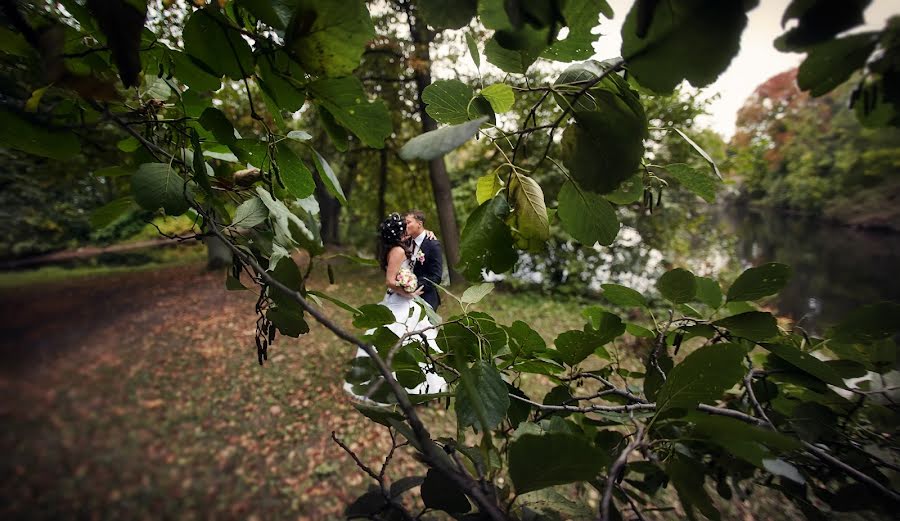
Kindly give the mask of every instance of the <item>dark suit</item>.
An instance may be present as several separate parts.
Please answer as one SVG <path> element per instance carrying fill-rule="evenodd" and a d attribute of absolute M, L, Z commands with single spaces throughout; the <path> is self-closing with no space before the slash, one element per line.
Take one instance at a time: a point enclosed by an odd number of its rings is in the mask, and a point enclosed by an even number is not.
<path fill-rule="evenodd" d="M 443 270 L 443 253 L 439 241 L 425 238 L 421 245 L 421 250 L 425 257 L 424 262 L 414 262 L 413 271 L 417 278 L 420 286 L 424 286 L 424 291 L 421 297 L 436 311 L 441 301 L 436 284 L 440 284 L 442 280 Z"/>

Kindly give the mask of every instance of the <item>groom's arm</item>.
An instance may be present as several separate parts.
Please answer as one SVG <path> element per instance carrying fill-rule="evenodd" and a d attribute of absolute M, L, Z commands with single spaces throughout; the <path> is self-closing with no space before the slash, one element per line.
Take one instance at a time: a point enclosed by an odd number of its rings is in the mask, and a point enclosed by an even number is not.
<path fill-rule="evenodd" d="M 435 241 L 428 241 L 428 249 L 425 260 L 425 276 L 428 280 L 428 284 L 433 286 L 441 283 L 443 274 L 443 267 L 442 250 L 439 242 Z"/>

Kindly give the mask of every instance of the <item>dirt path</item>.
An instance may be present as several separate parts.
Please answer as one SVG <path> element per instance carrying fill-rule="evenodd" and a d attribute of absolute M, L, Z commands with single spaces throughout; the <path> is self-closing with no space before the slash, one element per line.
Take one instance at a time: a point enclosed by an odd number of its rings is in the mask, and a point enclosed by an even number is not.
<path fill-rule="evenodd" d="M 355 352 L 314 325 L 311 333 L 300 339 L 280 339 L 270 351 L 270 362 L 262 368 L 255 361 L 253 293 L 224 291 L 222 273 L 212 274 L 197 265 L 4 291 L 0 296 L 3 312 L 0 375 L 0 452 L 0 518 L 33 519 L 84 518 L 182 518 L 333 519 L 368 485 L 352 463 L 329 438 L 334 429 L 371 463 L 387 449 L 388 435 L 363 421 L 340 390 L 345 361 Z M 377 282 L 355 280 L 333 287 L 335 293 L 346 291 L 354 303 L 377 298 L 360 292 L 359 287 L 377 288 Z M 403 456 L 397 464 L 410 469 L 418 465 Z"/>

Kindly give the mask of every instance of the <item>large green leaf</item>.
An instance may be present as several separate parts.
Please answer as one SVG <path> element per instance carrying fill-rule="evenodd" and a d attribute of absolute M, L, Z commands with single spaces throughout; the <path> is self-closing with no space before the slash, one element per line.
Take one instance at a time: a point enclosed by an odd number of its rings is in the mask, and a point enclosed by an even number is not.
<path fill-rule="evenodd" d="M 614 204 L 623 205 L 631 204 L 640 200 L 644 193 L 643 179 L 641 174 L 637 174 L 621 182 L 615 190 L 604 195 L 605 198 Z"/>
<path fill-rule="evenodd" d="M 478 178 L 476 185 L 476 200 L 479 205 L 491 199 L 503 188 L 504 184 L 497 174 L 492 172 L 492 173 L 486 175 Z"/>
<path fill-rule="evenodd" d="M 520 245 L 523 249 L 536 250 L 544 246 L 550 235 L 548 214 L 544 199 L 543 192 L 537 182 L 531 178 L 513 171 L 509 183 L 509 193 L 515 206 L 510 217 L 510 223 L 520 240 Z"/>
<path fill-rule="evenodd" d="M 647 303 L 646 298 L 639 292 L 631 288 L 616 284 L 609 283 L 600 285 L 603 291 L 603 296 L 608 300 L 615 305 L 626 307 L 646 307 Z"/>
<path fill-rule="evenodd" d="M 592 44 L 597 40 L 597 36 L 592 33 L 593 28 L 599 24 L 599 13 L 603 12 L 607 17 L 611 17 L 612 11 L 605 0 L 569 0 L 562 4 L 562 14 L 568 28 L 568 33 L 565 39 L 559 40 L 543 52 L 542 57 L 560 61 L 567 61 L 584 60 L 590 58 L 595 52 Z"/>
<path fill-rule="evenodd" d="M 345 78 L 329 79 L 322 79 L 311 83 L 308 89 L 313 98 L 333 115 L 336 121 L 359 137 L 362 142 L 368 146 L 375 148 L 383 148 L 385 138 L 391 134 L 392 130 L 390 115 L 383 100 L 369 101 L 360 81 L 357 77 L 350 76 Z"/>
<path fill-rule="evenodd" d="M 820 96 L 832 90 L 845 81 L 857 70 L 863 67 L 877 44 L 879 32 L 867 32 L 849 36 L 820 44 L 810 49 L 806 58 L 799 68 L 797 76 L 797 85 L 804 90 L 809 90 L 812 96 Z"/>
<path fill-rule="evenodd" d="M 646 121 L 642 108 L 639 114 L 618 95 L 606 90 L 599 90 L 592 95 L 598 106 L 597 110 L 575 112 L 576 123 L 565 129 L 562 141 L 562 155 L 564 164 L 582 188 L 599 193 L 607 193 L 616 190 L 622 182 L 631 177 L 640 164 L 644 151 L 643 139 L 646 131 Z M 575 103 L 582 102 L 580 97 Z"/>
<path fill-rule="evenodd" d="M 694 151 L 708 163 L 713 172 L 719 180 L 723 179 L 716 163 L 707 152 L 684 132 L 677 128 L 671 128 L 671 130 L 678 134 L 683 140 L 691 146 Z"/>
<path fill-rule="evenodd" d="M 512 107 L 515 100 L 515 96 L 511 87 L 503 83 L 497 83 L 485 87 L 481 92 L 482 96 L 487 99 L 495 113 L 501 113 L 509 111 Z"/>
<path fill-rule="evenodd" d="M 342 205 L 346 205 L 347 201 L 339 180 L 327 160 L 316 151 L 312 151 L 316 168 L 322 181 L 326 188 Z"/>
<path fill-rule="evenodd" d="M 503 273 L 512 268 L 518 257 L 513 245 L 512 233 L 505 221 L 509 211 L 509 207 L 503 195 L 498 195 L 478 207 L 468 218 L 462 232 L 460 242 L 460 261 L 468 280 L 473 281 L 481 279 L 482 269 L 497 273 Z"/>
<path fill-rule="evenodd" d="M 468 24 L 471 19 L 475 16 L 477 7 L 477 0 L 419 0 L 417 6 L 423 19 L 432 27 L 438 30 L 451 29 L 458 29 Z"/>
<path fill-rule="evenodd" d="M 292 0 L 294 9 L 285 33 L 285 45 L 297 58 L 308 73 L 332 77 L 348 76 L 358 66 L 366 45 L 376 34 L 364 0 L 346 0 L 339 2 L 331 0 Z"/>
<path fill-rule="evenodd" d="M 684 187 L 702 198 L 706 201 L 711 203 L 715 201 L 715 197 L 716 191 L 720 183 L 718 179 L 701 172 L 686 164 L 680 163 L 665 165 L 665 170 L 673 177 L 679 181 Z"/>
<path fill-rule="evenodd" d="M 365 304 L 359 307 L 360 314 L 354 317 L 353 324 L 355 327 L 363 329 L 374 328 L 385 325 L 394 323 L 396 318 L 392 311 L 388 308 L 379 304 Z"/>
<path fill-rule="evenodd" d="M 426 111 L 432 118 L 441 123 L 450 124 L 460 124 L 469 120 L 469 107 L 473 94 L 472 88 L 458 80 L 453 79 L 449 80 L 438 80 L 427 86 L 422 93 L 422 100 L 426 105 Z"/>
<path fill-rule="evenodd" d="M 515 74 L 524 74 L 537 59 L 542 51 L 526 50 L 512 50 L 504 48 L 497 40 L 495 35 L 485 45 L 484 52 L 486 60 L 505 72 Z"/>
<path fill-rule="evenodd" d="M 558 215 L 564 229 L 582 244 L 591 245 L 598 242 L 602 245 L 607 246 L 613 243 L 618 233 L 620 225 L 614 209 L 604 198 L 596 194 L 582 190 L 572 182 L 566 182 L 561 189 L 558 196 Z"/>
<path fill-rule="evenodd" d="M 826 383 L 840 387 L 846 388 L 844 381 L 832 367 L 810 354 L 804 352 L 790 345 L 774 343 L 759 344 L 764 348 L 795 367 L 813 376 Z"/>
<path fill-rule="evenodd" d="M 182 177 L 174 171 L 171 164 L 165 163 L 145 163 L 140 166 L 131 179 L 132 190 L 135 200 L 142 207 L 148 210 L 155 211 L 161 208 L 169 215 L 179 215 L 185 212 L 189 207 L 188 197 L 190 197 L 190 191 Z"/>
<path fill-rule="evenodd" d="M 126 88 L 138 86 L 141 67 L 141 58 L 140 53 L 141 36 L 146 17 L 146 2 L 142 0 L 87 0 L 86 4 L 93 17 L 97 20 L 99 27 L 106 39 L 106 45 L 110 50 L 123 84 Z"/>
<path fill-rule="evenodd" d="M 258 64 L 260 87 L 265 92 L 278 104 L 279 108 L 289 112 L 295 112 L 302 107 L 306 99 L 305 89 L 298 88 L 296 76 L 302 77 L 302 72 L 283 50 L 261 57 Z"/>
<path fill-rule="evenodd" d="M 691 272 L 682 268 L 677 268 L 666 272 L 661 276 L 656 285 L 662 296 L 671 302 L 676 304 L 685 303 L 691 301 L 695 296 L 697 287 L 695 277 Z"/>
<path fill-rule="evenodd" d="M 754 341 L 761 341 L 769 339 L 777 335 L 779 331 L 775 317 L 771 313 L 758 311 L 750 311 L 716 320 L 713 324 L 730 330 L 734 335 Z"/>
<path fill-rule="evenodd" d="M 291 148 L 286 141 L 281 141 L 276 145 L 277 153 L 277 160 L 279 168 L 279 174 L 287 189 L 291 194 L 299 199 L 303 199 L 312 195 L 315 189 L 315 183 L 311 172 L 304 163 Z"/>
<path fill-rule="evenodd" d="M 828 0 L 792 0 L 784 12 L 781 22 L 783 27 L 787 25 L 790 20 L 797 19 L 796 23 L 775 41 L 775 47 L 782 51 L 803 49 L 809 46 L 829 40 L 839 33 L 864 23 L 864 10 L 870 4 L 872 0 L 846 0 L 839 2 L 835 2 Z"/>
<path fill-rule="evenodd" d="M 0 107 L 0 142 L 3 146 L 13 148 L 31 154 L 59 160 L 69 159 L 79 153 L 81 149 L 79 140 L 74 133 L 52 130 L 43 125 L 37 124 L 9 110 L 5 107 Z"/>
<path fill-rule="evenodd" d="M 666 472 L 678 495 L 679 499 L 688 515 L 688 519 L 695 519 L 693 512 L 694 508 L 698 509 L 705 516 L 714 521 L 720 521 L 720 515 L 704 487 L 705 477 L 705 467 L 700 463 L 680 453 L 676 453 L 666 461 Z"/>
<path fill-rule="evenodd" d="M 521 494 L 555 485 L 592 480 L 603 470 L 609 458 L 602 450 L 595 447 L 582 437 L 564 433 L 553 433 L 544 435 L 524 434 L 509 445 L 509 473 L 517 494 Z"/>
<path fill-rule="evenodd" d="M 458 485 L 436 469 L 433 468 L 428 470 L 427 474 L 421 485 L 421 497 L 424 504 L 427 508 L 432 509 L 441 510 L 452 513 L 463 513 L 468 512 L 471 508 L 469 501 Z"/>
<path fill-rule="evenodd" d="M 517 319 L 512 325 L 506 328 L 508 334 L 512 342 L 511 347 L 514 343 L 515 349 L 527 355 L 546 350 L 546 344 L 541 336 L 527 324 Z"/>
<path fill-rule="evenodd" d="M 186 52 L 204 65 L 207 70 L 218 76 L 226 75 L 233 79 L 240 79 L 251 75 L 254 71 L 254 62 L 251 48 L 231 22 L 216 9 L 210 7 L 193 12 L 184 27 L 183 38 Z"/>
<path fill-rule="evenodd" d="M 625 325 L 617 315 L 604 311 L 600 311 L 590 316 L 593 326 L 586 326 L 583 331 L 575 330 L 563 332 L 556 338 L 555 343 L 557 350 L 566 364 L 573 366 L 581 362 L 611 341 L 625 332 Z M 602 356 L 608 356 L 601 349 Z"/>
<path fill-rule="evenodd" d="M 399 152 L 400 157 L 405 160 L 418 159 L 427 160 L 435 159 L 460 146 L 474 136 L 478 131 L 481 125 L 489 119 L 485 116 L 475 120 L 456 125 L 446 126 L 415 137 L 406 143 Z"/>
<path fill-rule="evenodd" d="M 853 312 L 832 329 L 831 334 L 834 341 L 842 343 L 862 343 L 867 344 L 892 337 L 900 328 L 900 304 L 889 302 L 882 302 L 861 307 Z"/>
<path fill-rule="evenodd" d="M 485 430 L 493 429 L 505 418 L 510 402 L 506 385 L 496 367 L 484 361 L 479 361 L 470 368 L 460 371 L 466 373 L 463 377 L 463 381 L 456 387 L 456 400 L 455 404 L 458 427 L 479 426 Z"/>
<path fill-rule="evenodd" d="M 101 207 L 96 209 L 91 212 L 90 219 L 91 229 L 98 230 L 104 228 L 131 210 L 136 208 L 134 199 L 129 196 L 125 196 L 114 200 Z"/>
<path fill-rule="evenodd" d="M 721 399 L 723 392 L 731 387 L 740 380 L 745 371 L 741 363 L 747 351 L 745 347 L 730 343 L 703 346 L 689 355 L 669 372 L 667 379 L 658 392 L 656 399 L 658 414 L 673 408 L 692 410 L 700 403 L 711 402 Z"/>
<path fill-rule="evenodd" d="M 221 86 L 221 77 L 216 75 L 208 70 L 205 65 L 198 62 L 192 57 L 186 53 L 177 51 L 170 51 L 169 54 L 174 69 L 174 73 L 178 80 L 189 87 L 193 92 L 212 91 L 218 90 Z"/>
<path fill-rule="evenodd" d="M 784 287 L 791 274 L 791 269 L 788 265 L 777 263 L 769 263 L 747 269 L 736 279 L 727 292 L 727 301 L 753 301 L 776 293 Z"/>
<path fill-rule="evenodd" d="M 696 299 L 712 308 L 717 308 L 722 304 L 723 296 L 718 281 L 708 277 L 696 277 L 697 290 L 696 295 Z"/>
<path fill-rule="evenodd" d="M 256 196 L 245 201 L 236 209 L 234 218 L 231 225 L 247 228 L 251 228 L 265 221 L 268 216 L 268 211 L 264 203 Z"/>
<path fill-rule="evenodd" d="M 275 29 L 282 30 L 286 27 L 282 18 L 281 18 L 270 0 L 236 0 L 235 4 L 248 10 L 251 14 L 264 23 Z"/>
<path fill-rule="evenodd" d="M 224 113 L 213 107 L 208 107 L 202 112 L 199 122 L 206 130 L 212 132 L 218 142 L 225 145 L 232 145 L 236 143 L 235 131 L 233 126 Z"/>
<path fill-rule="evenodd" d="M 677 2 L 637 2 L 628 13 L 621 30 L 622 40 L 621 55 L 627 60 L 629 69 L 641 85 L 661 93 L 670 93 L 683 80 L 687 80 L 697 88 L 711 84 L 728 66 L 739 49 L 741 35 L 747 21 L 745 11 L 754 5 L 756 1 L 730 0 L 681 0 Z M 651 20 L 644 36 L 639 35 L 642 14 L 640 9 L 652 9 Z"/>

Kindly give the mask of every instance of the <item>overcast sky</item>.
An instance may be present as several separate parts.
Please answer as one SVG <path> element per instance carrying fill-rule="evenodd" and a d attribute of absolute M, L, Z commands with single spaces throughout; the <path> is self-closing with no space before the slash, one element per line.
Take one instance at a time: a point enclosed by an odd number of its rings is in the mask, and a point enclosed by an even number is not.
<path fill-rule="evenodd" d="M 736 112 L 758 85 L 772 76 L 796 66 L 803 60 L 804 54 L 782 53 L 774 49 L 772 41 L 783 32 L 780 23 L 782 14 L 790 0 L 761 0 L 760 5 L 750 12 L 748 24 L 742 36 L 740 51 L 717 81 L 705 89 L 707 94 L 719 93 L 719 98 L 711 104 L 712 116 L 700 122 L 710 127 L 729 139 L 734 132 Z M 600 31 L 603 35 L 595 45 L 597 59 L 605 59 L 618 55 L 621 43 L 620 31 L 621 25 L 633 0 L 607 0 L 615 12 L 615 18 L 611 20 L 602 19 Z M 900 14 L 900 3 L 896 0 L 874 0 L 865 13 L 866 26 L 852 30 L 856 32 L 863 29 L 881 29 L 891 15 Z"/>

